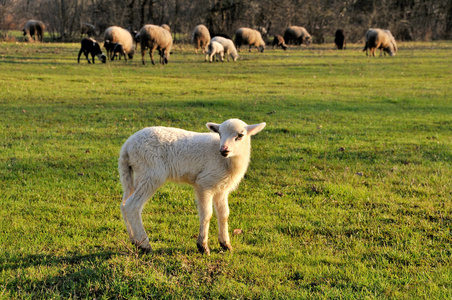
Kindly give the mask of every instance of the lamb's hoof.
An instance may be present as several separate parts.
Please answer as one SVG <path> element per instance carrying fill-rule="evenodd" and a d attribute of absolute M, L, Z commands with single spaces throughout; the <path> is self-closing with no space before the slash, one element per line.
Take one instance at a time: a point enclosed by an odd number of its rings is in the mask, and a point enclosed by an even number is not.
<path fill-rule="evenodd" d="M 139 251 L 144 254 L 151 253 L 153 252 L 152 248 L 148 241 L 144 242 L 140 242 L 134 241 L 136 242 L 132 242 L 132 243 L 138 250 Z"/>
<path fill-rule="evenodd" d="M 150 247 L 145 247 L 139 246 L 138 248 L 141 253 L 145 254 L 149 254 L 153 252 L 152 248 L 149 246 Z"/>
<path fill-rule="evenodd" d="M 203 245 L 199 243 L 197 243 L 197 246 L 198 250 L 200 253 L 210 255 L 210 250 L 208 246 L 207 245 Z"/>
<path fill-rule="evenodd" d="M 220 245 L 224 251 L 231 251 L 232 253 L 232 249 L 233 250 L 231 245 L 230 243 L 226 243 L 220 242 Z"/>

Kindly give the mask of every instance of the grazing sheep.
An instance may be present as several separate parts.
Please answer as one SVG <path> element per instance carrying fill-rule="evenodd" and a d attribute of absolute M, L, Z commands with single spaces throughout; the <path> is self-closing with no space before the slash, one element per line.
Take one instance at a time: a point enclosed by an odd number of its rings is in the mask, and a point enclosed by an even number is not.
<path fill-rule="evenodd" d="M 211 38 L 210 34 L 206 26 L 205 26 L 201 24 L 195 27 L 192 36 L 192 42 L 194 43 L 195 47 L 195 51 L 196 55 L 198 53 L 198 49 L 201 48 L 202 49 L 202 53 L 205 53 L 210 42 Z"/>
<path fill-rule="evenodd" d="M 251 136 L 257 134 L 265 127 L 265 123 L 249 125 L 238 119 L 229 119 L 221 124 L 207 123 L 209 130 L 219 134 L 207 133 L 197 133 L 176 128 L 160 127 L 148 127 L 141 130 L 129 137 L 122 147 L 120 153 L 118 166 L 121 182 L 124 190 L 121 210 L 131 242 L 146 252 L 153 251 L 143 225 L 141 215 L 145 203 L 151 198 L 158 188 L 168 181 L 187 183 L 194 186 L 197 199 L 197 205 L 200 222 L 200 228 L 197 243 L 198 250 L 202 253 L 210 254 L 208 243 L 208 233 L 209 225 L 212 214 L 212 202 L 217 215 L 219 231 L 219 243 L 224 250 L 232 250 L 228 230 L 228 218 L 229 214 L 228 199 L 228 194 L 237 187 L 246 172 L 250 159 L 250 146 Z"/>
<path fill-rule="evenodd" d="M 121 43 L 110 43 L 110 46 L 108 46 L 112 49 L 111 51 L 112 57 L 111 55 L 110 60 L 114 60 L 116 56 L 118 56 L 118 60 L 121 60 L 121 56 L 123 56 L 125 60 L 126 61 L 127 61 L 127 57 L 123 47 Z M 107 42 L 106 40 L 105 45 Z"/>
<path fill-rule="evenodd" d="M 149 48 L 149 52 L 152 64 L 156 65 L 153 58 L 153 52 L 156 48 L 159 51 L 161 64 L 167 64 L 169 59 L 170 54 L 173 42 L 172 37 L 169 31 L 159 26 L 153 25 L 146 25 L 139 31 L 140 38 L 142 58 L 142 64 L 145 65 L 145 61 L 144 59 L 146 47 Z"/>
<path fill-rule="evenodd" d="M 96 34 L 95 26 L 91 24 L 87 23 L 82 23 L 80 29 L 80 37 L 84 37 L 82 36 L 86 34 L 88 38 L 89 37 L 97 35 Z"/>
<path fill-rule="evenodd" d="M 103 64 L 107 61 L 107 57 L 103 54 L 99 44 L 97 41 L 91 38 L 84 38 L 81 43 L 82 45 L 78 54 L 77 62 L 80 63 L 80 55 L 85 54 L 87 60 L 90 65 L 91 61 L 89 59 L 88 54 L 90 54 L 93 59 L 93 64 L 95 63 L 94 61 L 94 57 L 97 56 Z"/>
<path fill-rule="evenodd" d="M 208 46 L 208 52 L 207 50 L 205 61 L 207 61 L 209 57 L 209 61 L 212 62 L 212 60 L 215 54 L 217 55 L 217 62 L 218 60 L 218 55 L 223 63 L 224 59 L 224 47 L 219 43 L 215 41 L 212 41 Z"/>
<path fill-rule="evenodd" d="M 273 40 L 272 47 L 274 49 L 276 45 L 276 47 L 280 47 L 284 50 L 288 49 L 287 48 L 287 44 L 286 46 L 284 39 L 281 35 L 275 35 Z"/>
<path fill-rule="evenodd" d="M 284 35 L 284 39 L 287 44 L 289 44 L 293 43 L 297 45 L 305 44 L 306 46 L 310 45 L 312 41 L 312 37 L 311 36 L 304 27 L 296 26 L 290 26 L 285 29 Z"/>
<path fill-rule="evenodd" d="M 249 45 L 249 52 L 251 52 L 251 47 L 254 46 L 259 49 L 260 52 L 263 52 L 265 48 L 265 43 L 259 31 L 254 29 L 243 27 L 239 28 L 236 32 L 235 39 L 235 43 L 238 50 L 240 49 L 241 45 Z"/>
<path fill-rule="evenodd" d="M 346 43 L 345 34 L 343 29 L 337 29 L 335 33 L 335 37 L 334 42 L 338 49 L 342 50 L 343 48 L 345 51 Z"/>
<path fill-rule="evenodd" d="M 366 51 L 366 55 L 368 55 L 368 50 L 370 50 L 370 55 L 375 56 L 376 49 L 380 49 L 387 53 L 391 56 L 395 55 L 397 50 L 397 46 L 394 38 L 392 34 L 388 30 L 384 30 L 376 28 L 371 28 L 366 32 L 365 39 L 365 45 L 363 51 Z"/>
<path fill-rule="evenodd" d="M 133 38 L 130 32 L 127 30 L 117 26 L 111 26 L 105 30 L 104 36 L 104 40 L 114 44 L 114 43 L 118 43 L 122 44 L 123 50 L 127 54 L 129 59 L 133 59 L 134 51 Z M 111 59 L 113 48 L 111 47 L 107 48 L 104 44 L 107 50 L 107 56 Z"/>
<path fill-rule="evenodd" d="M 218 36 L 214 36 L 211 41 L 215 41 L 221 44 L 224 48 L 224 52 L 227 59 L 229 62 L 229 57 L 230 55 L 234 62 L 236 61 L 239 55 L 238 56 L 237 51 L 232 40 L 222 37 Z"/>
<path fill-rule="evenodd" d="M 91 38 L 84 38 L 81 42 L 81 48 L 78 55 L 78 63 L 80 63 L 80 57 L 83 52 L 89 64 L 91 64 L 88 54 L 91 54 L 93 62 L 94 65 L 95 61 L 95 56 L 97 56 L 104 64 L 106 61 L 106 57 L 102 52 L 101 48 L 98 42 L 95 40 Z"/>
<path fill-rule="evenodd" d="M 388 30 L 384 30 L 389 36 L 390 38 L 390 42 L 395 56 L 398 49 L 397 44 L 394 37 L 390 31 Z M 386 52 L 383 53 L 386 55 Z"/>
<path fill-rule="evenodd" d="M 27 40 L 30 42 L 34 42 L 38 40 L 41 42 L 43 41 L 43 37 L 45 29 L 45 26 L 43 22 L 36 20 L 28 20 L 24 26 L 23 32 L 23 36 L 27 36 Z M 35 36 L 35 39 L 33 39 L 33 36 Z"/>

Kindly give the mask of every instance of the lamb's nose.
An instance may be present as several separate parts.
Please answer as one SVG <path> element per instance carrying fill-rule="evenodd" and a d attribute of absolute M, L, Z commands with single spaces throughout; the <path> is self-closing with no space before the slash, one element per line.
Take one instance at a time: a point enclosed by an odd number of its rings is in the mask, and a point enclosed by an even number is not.
<path fill-rule="evenodd" d="M 225 157 L 227 157 L 230 151 L 229 150 L 227 147 L 221 147 L 220 150 L 221 155 Z"/>

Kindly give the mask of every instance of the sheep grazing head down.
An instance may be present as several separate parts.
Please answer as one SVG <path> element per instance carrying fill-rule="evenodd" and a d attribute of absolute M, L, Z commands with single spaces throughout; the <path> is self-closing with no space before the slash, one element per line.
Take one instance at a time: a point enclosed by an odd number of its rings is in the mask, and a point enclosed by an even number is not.
<path fill-rule="evenodd" d="M 219 150 L 221 155 L 226 158 L 236 156 L 242 154 L 247 148 L 249 152 L 250 137 L 258 133 L 266 126 L 265 122 L 260 124 L 248 125 L 244 122 L 238 119 L 229 119 L 221 124 L 211 123 L 206 124 L 207 128 L 213 132 L 220 134 L 220 146 Z"/>

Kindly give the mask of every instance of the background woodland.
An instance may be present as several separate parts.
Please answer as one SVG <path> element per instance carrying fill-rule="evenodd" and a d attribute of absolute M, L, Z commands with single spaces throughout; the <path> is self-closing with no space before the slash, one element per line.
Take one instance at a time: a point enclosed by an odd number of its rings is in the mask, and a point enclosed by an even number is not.
<path fill-rule="evenodd" d="M 196 1 L 182 0 L 0 0 L 0 30 L 20 30 L 28 19 L 38 19 L 45 23 L 48 31 L 53 39 L 70 41 L 79 37 L 81 23 L 89 23 L 95 25 L 99 36 L 108 26 L 115 25 L 138 31 L 144 24 L 169 24 L 176 40 L 182 42 L 189 41 L 193 28 L 198 24 L 203 23 L 214 33 L 225 33 L 232 36 L 238 27 L 254 27 L 258 26 L 266 28 L 269 35 L 282 34 L 284 28 L 290 25 L 304 26 L 311 34 L 315 43 L 331 42 L 337 28 L 345 29 L 348 42 L 359 42 L 369 27 L 378 27 L 391 30 L 397 40 L 408 41 L 414 40 L 425 41 L 452 38 L 452 0 L 279 0 L 202 0 Z"/>

